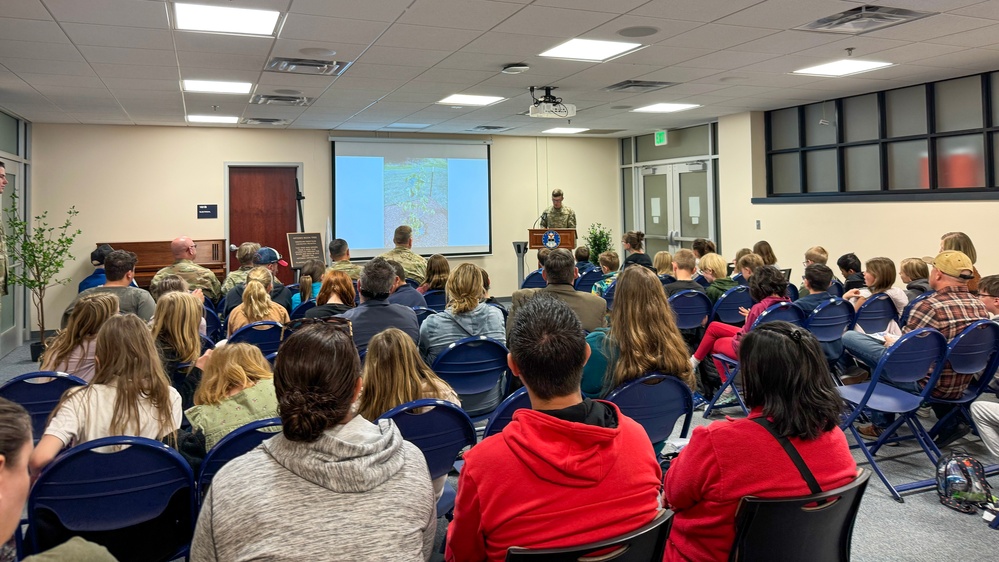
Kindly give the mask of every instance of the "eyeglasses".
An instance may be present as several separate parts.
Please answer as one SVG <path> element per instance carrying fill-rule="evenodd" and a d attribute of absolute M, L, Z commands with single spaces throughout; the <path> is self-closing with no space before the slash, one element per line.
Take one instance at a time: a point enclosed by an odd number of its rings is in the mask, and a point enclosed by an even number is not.
<path fill-rule="evenodd" d="M 328 317 L 302 318 L 293 320 L 282 327 L 282 339 L 298 330 L 312 325 L 325 324 L 330 324 L 347 334 L 353 339 L 352 325 L 351 321 L 346 318 L 334 316 L 326 316 Z"/>
<path fill-rule="evenodd" d="M 978 295 L 981 298 L 999 298 L 999 295 L 992 295 L 979 292 Z"/>

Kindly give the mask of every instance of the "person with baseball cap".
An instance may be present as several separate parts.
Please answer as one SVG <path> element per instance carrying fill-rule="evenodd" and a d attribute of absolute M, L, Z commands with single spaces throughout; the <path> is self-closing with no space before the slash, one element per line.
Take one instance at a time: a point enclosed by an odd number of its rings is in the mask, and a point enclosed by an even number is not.
<path fill-rule="evenodd" d="M 270 293 L 271 301 L 286 308 L 290 314 L 292 306 L 292 292 L 277 279 L 278 266 L 287 266 L 288 262 L 274 248 L 265 246 L 260 248 L 256 253 L 253 259 L 253 265 L 267 267 L 274 276 L 273 285 Z M 241 283 L 232 288 L 225 296 L 224 318 L 228 318 L 232 310 L 242 303 L 242 298 L 246 283 Z"/>
<path fill-rule="evenodd" d="M 91 262 L 95 269 L 94 272 L 81 281 L 78 286 L 78 293 L 82 293 L 85 290 L 103 285 L 106 281 L 106 275 L 104 265 L 106 257 L 113 249 L 109 244 L 100 244 L 91 254 Z"/>

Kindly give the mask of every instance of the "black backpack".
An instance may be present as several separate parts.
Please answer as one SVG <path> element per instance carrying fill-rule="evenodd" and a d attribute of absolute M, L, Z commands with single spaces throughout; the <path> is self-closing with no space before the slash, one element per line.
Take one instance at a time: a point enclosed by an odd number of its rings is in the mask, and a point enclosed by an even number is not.
<path fill-rule="evenodd" d="M 985 472 L 981 463 L 962 449 L 953 449 L 948 456 L 942 456 L 937 463 L 936 479 L 937 483 L 937 491 L 941 504 L 963 513 L 976 513 L 978 507 L 996 500 L 991 494 L 991 488 L 985 477 Z"/>

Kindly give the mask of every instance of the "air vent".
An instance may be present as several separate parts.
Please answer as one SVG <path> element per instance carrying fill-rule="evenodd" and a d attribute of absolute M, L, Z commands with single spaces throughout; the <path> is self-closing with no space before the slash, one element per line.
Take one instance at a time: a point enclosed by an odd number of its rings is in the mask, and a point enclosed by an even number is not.
<path fill-rule="evenodd" d="M 242 124 L 251 125 L 286 125 L 289 123 L 287 119 L 271 118 L 246 118 L 241 121 Z"/>
<path fill-rule="evenodd" d="M 251 97 L 250 104 L 290 106 L 307 106 L 311 104 L 312 100 L 303 96 L 286 95 L 264 94 L 258 94 Z"/>
<path fill-rule="evenodd" d="M 625 130 L 623 129 L 591 129 L 585 132 L 588 135 L 607 135 L 619 133 Z"/>
<path fill-rule="evenodd" d="M 654 91 L 670 87 L 676 85 L 676 82 L 647 81 L 637 80 L 626 80 L 607 87 L 603 88 L 604 91 L 639 93 Z"/>
<path fill-rule="evenodd" d="M 277 72 L 284 72 L 302 74 L 315 75 L 338 76 L 350 66 L 351 62 L 346 62 L 330 60 L 308 59 L 289 58 L 275 57 L 266 65 L 265 70 Z"/>
<path fill-rule="evenodd" d="M 486 125 L 482 125 L 465 130 L 469 132 L 474 132 L 495 133 L 507 131 L 512 129 L 515 127 L 493 126 Z"/>
<path fill-rule="evenodd" d="M 913 21 L 937 14 L 933 12 L 925 12 L 873 5 L 865 5 L 860 7 L 835 14 L 796 28 L 799 30 L 832 33 L 857 35 Z"/>

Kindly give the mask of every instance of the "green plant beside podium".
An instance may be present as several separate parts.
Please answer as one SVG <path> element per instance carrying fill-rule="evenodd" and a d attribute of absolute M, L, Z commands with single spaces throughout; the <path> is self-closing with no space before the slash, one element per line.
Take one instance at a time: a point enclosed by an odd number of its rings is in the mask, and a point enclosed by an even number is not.
<path fill-rule="evenodd" d="M 611 249 L 612 245 L 611 240 L 611 230 L 599 223 L 591 223 L 586 236 L 585 237 L 586 245 L 590 253 L 590 262 L 599 267 L 599 255 L 604 252 Z"/>

